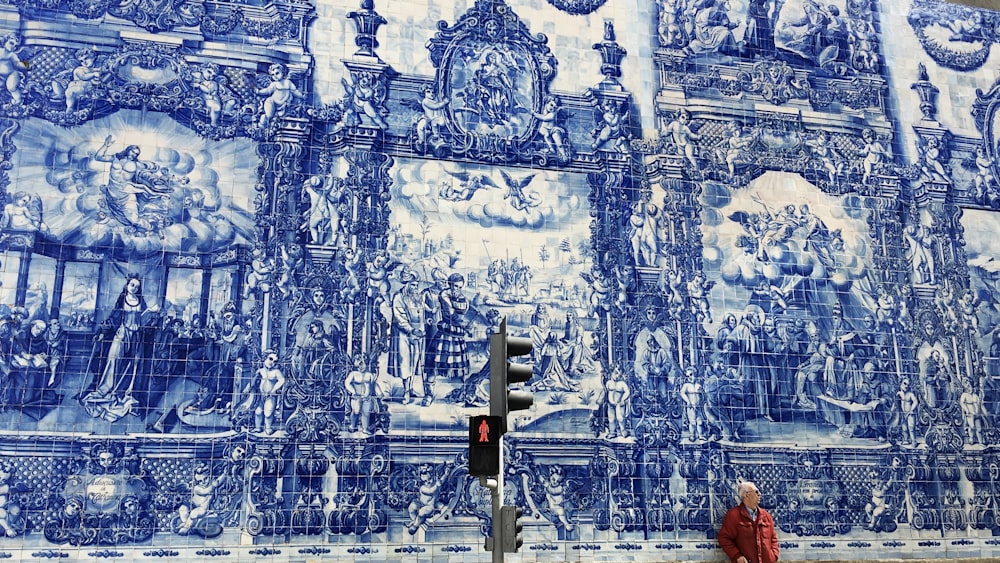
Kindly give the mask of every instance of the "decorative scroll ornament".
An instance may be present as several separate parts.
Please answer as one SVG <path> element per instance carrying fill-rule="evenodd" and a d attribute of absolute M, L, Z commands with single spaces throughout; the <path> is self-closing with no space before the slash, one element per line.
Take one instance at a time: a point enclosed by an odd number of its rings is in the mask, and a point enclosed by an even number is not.
<path fill-rule="evenodd" d="M 246 472 L 248 485 L 247 498 L 247 517 L 245 527 L 246 532 L 253 536 L 285 533 L 288 522 L 288 516 L 282 505 L 282 498 L 278 491 L 278 480 L 284 468 L 284 463 L 279 456 L 271 455 L 256 455 L 248 459 Z"/>
<path fill-rule="evenodd" d="M 1000 21 L 1000 17 L 997 13 L 934 0 L 914 0 L 908 18 L 909 22 L 926 53 L 938 64 L 959 71 L 970 71 L 980 68 L 989 56 L 992 45 L 1000 40 L 997 25 Z"/>
<path fill-rule="evenodd" d="M 129 21 L 137 26 L 154 33 L 172 31 L 179 27 L 197 27 L 206 16 L 204 0 L 84 0 L 68 2 L 68 9 L 75 17 L 87 20 L 97 19 L 110 15 Z M 39 9 L 53 8 L 52 4 L 43 0 L 29 0 L 23 3 L 24 7 Z"/>
<path fill-rule="evenodd" d="M 141 109 L 167 113 L 203 137 L 215 140 L 235 137 L 246 132 L 262 137 L 271 131 L 260 128 L 255 113 L 271 111 L 272 116 L 294 116 L 301 112 L 301 104 L 294 103 L 298 89 L 294 90 L 293 99 L 281 105 L 272 103 L 269 110 L 266 93 L 279 72 L 277 79 L 288 78 L 289 70 L 285 64 L 273 64 L 268 70 L 270 77 L 252 75 L 242 70 L 210 62 L 197 65 L 190 65 L 173 46 L 142 42 L 125 45 L 112 52 L 103 53 L 95 48 L 64 49 L 54 53 L 56 61 L 44 73 L 28 76 L 21 103 L 2 104 L 0 112 L 10 117 L 17 117 L 36 112 L 55 124 L 70 128 L 103 117 L 119 109 Z"/>
<path fill-rule="evenodd" d="M 74 0 L 62 4 L 48 0 L 18 0 L 15 4 L 26 10 L 41 12 L 55 9 L 66 10 L 77 18 L 88 21 L 99 20 L 109 15 L 129 21 L 151 33 L 171 32 L 181 28 L 197 29 L 211 37 L 222 37 L 236 30 L 249 36 L 264 39 L 291 39 L 297 37 L 304 27 L 311 8 L 302 4 L 269 4 L 278 9 L 264 13 L 254 6 L 247 8 L 245 2 L 221 2 L 207 3 L 202 0 Z"/>
<path fill-rule="evenodd" d="M 131 21 L 140 27 L 152 32 L 168 31 L 184 26 L 197 26 L 205 14 L 204 4 L 199 0 L 141 0 L 135 1 L 123 0 L 109 7 L 108 13 L 115 16 Z"/>
<path fill-rule="evenodd" d="M 576 15 L 584 15 L 592 13 L 604 5 L 607 0 L 547 0 L 551 5 L 564 12 Z"/>
<path fill-rule="evenodd" d="M 349 534 L 384 533 L 388 525 L 387 512 L 383 506 L 390 490 L 387 472 L 389 465 L 386 460 L 386 451 L 367 444 L 362 451 L 353 454 L 341 453 L 334 458 L 335 469 L 341 481 L 325 523 L 329 532 L 333 534 Z"/>
<path fill-rule="evenodd" d="M 736 77 L 743 91 L 760 95 L 769 102 L 780 105 L 796 98 L 807 98 L 811 87 L 807 81 L 797 78 L 794 69 L 786 63 L 778 61 L 765 61 L 756 63 L 750 70 L 740 72 Z"/>
<path fill-rule="evenodd" d="M 531 35 L 526 25 L 500 0 L 479 0 L 453 27 L 441 23 L 440 30 L 428 43 L 431 60 L 438 70 L 436 78 L 437 88 L 431 99 L 447 126 L 447 136 L 453 137 L 452 150 L 493 161 L 514 161 L 536 134 L 551 138 L 543 124 L 558 126 L 557 122 L 539 117 L 553 101 L 548 97 L 548 87 L 555 75 L 557 62 L 547 45 L 547 38 L 544 34 Z M 555 152 L 561 152 L 566 148 L 555 141 Z"/>
<path fill-rule="evenodd" d="M 183 76 L 188 73 L 187 64 L 173 48 L 152 43 L 139 46 L 127 47 L 109 56 L 106 63 L 108 102 L 117 107 L 138 108 L 170 112 L 179 109 L 183 99 L 181 95 L 187 88 L 183 83 Z"/>
<path fill-rule="evenodd" d="M 667 117 L 666 134 L 658 140 L 657 148 L 665 167 L 682 171 L 687 177 L 722 182 L 730 186 L 745 187 L 765 171 L 778 170 L 799 174 L 828 194 L 860 193 L 874 196 L 880 181 L 895 179 L 904 170 L 894 162 L 891 148 L 892 138 L 869 128 L 863 130 L 856 136 L 842 134 L 832 135 L 823 129 L 807 130 L 799 121 L 778 113 L 758 112 L 756 123 L 748 123 L 732 120 L 723 122 L 692 118 L 689 112 L 683 108 L 675 114 Z M 923 172 L 940 180 L 937 166 L 945 161 L 941 142 L 923 149 L 931 157 L 922 159 L 922 167 L 914 166 L 910 172 L 914 180 Z"/>
<path fill-rule="evenodd" d="M 977 89 L 977 98 L 972 105 L 972 112 L 977 128 L 982 136 L 983 144 L 977 153 L 976 166 L 984 171 L 980 172 L 978 182 L 988 184 L 995 184 L 995 178 L 1000 178 L 1000 167 L 997 163 L 1000 150 L 1000 115 L 998 111 L 1000 107 L 1000 80 L 998 80 L 985 92 Z"/>
<path fill-rule="evenodd" d="M 784 61 L 768 61 L 757 62 L 749 69 L 741 70 L 734 76 L 722 75 L 722 67 L 710 67 L 708 72 L 700 74 L 677 70 L 667 70 L 664 74 L 665 83 L 680 86 L 686 92 L 701 92 L 715 90 L 724 95 L 734 97 L 749 93 L 760 96 L 769 102 L 778 105 L 795 100 L 807 100 L 813 109 L 822 111 L 837 103 L 853 109 L 878 108 L 882 102 L 882 94 L 885 89 L 884 83 L 858 76 L 850 79 L 829 80 L 823 87 L 814 87 L 802 71 L 797 72 Z"/>
<path fill-rule="evenodd" d="M 124 447 L 115 443 L 100 443 L 94 445 L 81 465 L 71 472 L 62 491 L 55 495 L 54 503 L 59 509 L 45 524 L 43 531 L 46 539 L 56 544 L 87 545 L 117 545 L 145 541 L 151 538 L 156 528 L 155 518 L 150 508 L 150 483 L 138 471 L 138 457 L 125 451 Z"/>

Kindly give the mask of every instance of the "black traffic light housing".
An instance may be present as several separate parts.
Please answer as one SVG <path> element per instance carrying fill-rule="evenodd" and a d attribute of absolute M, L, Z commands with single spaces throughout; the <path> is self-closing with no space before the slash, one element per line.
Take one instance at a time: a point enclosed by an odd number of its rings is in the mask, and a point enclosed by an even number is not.
<path fill-rule="evenodd" d="M 469 438 L 469 475 L 488 477 L 498 475 L 500 471 L 500 438 L 502 431 L 502 418 L 497 416 L 478 415 L 470 417 Z"/>
<path fill-rule="evenodd" d="M 507 432 L 507 414 L 511 411 L 529 409 L 533 403 L 533 396 L 529 391 L 508 389 L 511 384 L 524 383 L 531 379 L 533 372 L 533 365 L 524 363 L 510 363 L 507 358 L 527 355 L 532 352 L 532 343 L 529 338 L 517 337 L 508 337 L 506 330 L 506 317 L 501 321 L 498 333 L 491 335 L 490 342 L 490 414 L 501 417 L 501 432 Z"/>
<path fill-rule="evenodd" d="M 516 506 L 508 505 L 501 508 L 501 519 L 502 533 L 501 540 L 503 552 L 511 553 L 517 552 L 523 544 L 523 525 L 520 520 L 523 515 L 523 508 Z"/>

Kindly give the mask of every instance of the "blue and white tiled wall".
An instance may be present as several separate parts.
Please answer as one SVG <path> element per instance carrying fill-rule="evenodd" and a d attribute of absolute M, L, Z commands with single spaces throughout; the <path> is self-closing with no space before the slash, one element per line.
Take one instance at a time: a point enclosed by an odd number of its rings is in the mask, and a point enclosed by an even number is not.
<path fill-rule="evenodd" d="M 467 416 L 487 413 L 487 340 L 506 317 L 509 332 L 533 339 L 533 408 L 516 413 L 504 446 L 506 498 L 527 511 L 522 561 L 718 560 L 714 534 L 740 480 L 755 480 L 779 525 L 784 558 L 1000 557 L 1000 66 L 1000 14 L 926 0 L 554 0 L 251 2 L 58 2 L 27 0 L 0 5 L 0 533 L 0 558 L 90 560 L 489 560 L 482 537 L 491 524 L 489 493 L 468 475 Z"/>

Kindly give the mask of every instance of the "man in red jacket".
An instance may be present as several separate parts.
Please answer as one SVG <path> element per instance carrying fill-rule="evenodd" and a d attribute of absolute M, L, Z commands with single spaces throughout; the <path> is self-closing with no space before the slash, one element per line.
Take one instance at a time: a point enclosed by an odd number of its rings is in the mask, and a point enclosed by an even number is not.
<path fill-rule="evenodd" d="M 761 494 L 755 484 L 747 481 L 739 484 L 738 491 L 741 503 L 727 512 L 718 535 L 719 544 L 732 563 L 775 563 L 779 557 L 779 548 L 773 518 L 767 511 L 759 506 Z"/>

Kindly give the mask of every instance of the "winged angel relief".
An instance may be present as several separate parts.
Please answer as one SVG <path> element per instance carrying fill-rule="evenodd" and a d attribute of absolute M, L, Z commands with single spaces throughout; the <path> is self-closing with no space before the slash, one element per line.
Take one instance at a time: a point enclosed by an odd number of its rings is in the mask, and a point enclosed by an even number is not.
<path fill-rule="evenodd" d="M 453 181 L 443 181 L 439 187 L 439 197 L 451 201 L 469 201 L 480 191 L 486 189 L 504 189 L 491 178 L 485 174 L 445 171 L 459 182 L 457 186 Z M 511 206 L 520 211 L 535 207 L 542 203 L 542 198 L 537 192 L 525 190 L 537 174 L 531 174 L 522 178 L 516 179 L 501 169 L 500 173 L 508 190 L 503 199 L 510 200 Z"/>

